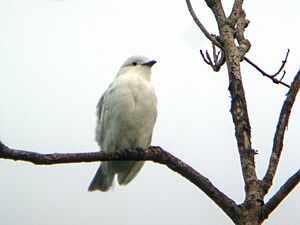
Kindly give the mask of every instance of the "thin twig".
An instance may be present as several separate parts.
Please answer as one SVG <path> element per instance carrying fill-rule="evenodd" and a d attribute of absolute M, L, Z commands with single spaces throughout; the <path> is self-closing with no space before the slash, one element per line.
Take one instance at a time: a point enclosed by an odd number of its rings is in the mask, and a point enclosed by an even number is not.
<path fill-rule="evenodd" d="M 219 50 L 217 54 L 216 52 L 216 48 L 215 45 L 212 45 L 213 51 L 214 63 L 216 64 L 217 63 L 220 51 Z"/>
<path fill-rule="evenodd" d="M 240 210 L 236 203 L 219 190 L 205 177 L 184 162 L 159 147 L 152 146 L 147 149 L 130 149 L 117 151 L 101 152 L 75 153 L 69 153 L 63 154 L 59 153 L 49 154 L 41 154 L 28 151 L 11 149 L 0 142 L 0 158 L 7 159 L 27 161 L 39 165 L 49 165 L 67 163 L 76 163 L 100 161 L 115 161 L 126 160 L 147 161 L 151 161 L 165 165 L 171 169 L 184 177 L 194 184 L 215 202 L 229 217 L 233 218 L 237 217 L 238 211 Z"/>
<path fill-rule="evenodd" d="M 273 182 L 274 176 L 275 175 L 280 158 L 283 147 L 283 143 L 284 139 L 285 131 L 288 125 L 290 114 L 298 92 L 300 87 L 300 70 L 299 70 L 292 83 L 288 93 L 287 92 L 287 97 L 282 107 L 279 119 L 274 137 L 273 144 L 272 152 L 270 157 L 269 164 L 267 171 L 262 181 L 263 187 L 265 194 L 268 192 Z"/>
<path fill-rule="evenodd" d="M 207 50 L 206 53 L 206 57 L 208 61 L 210 64 L 211 65 L 213 65 L 212 61 L 208 52 Z"/>
<path fill-rule="evenodd" d="M 277 72 L 277 74 L 276 72 L 273 76 L 272 74 L 271 76 L 275 77 L 281 72 L 285 65 L 287 61 L 287 60 L 290 50 L 288 49 L 284 60 L 282 61 L 282 65 L 281 66 Z"/>
<path fill-rule="evenodd" d="M 208 65 L 212 65 L 211 64 L 208 59 L 207 60 L 202 50 L 200 50 L 200 53 L 205 63 L 207 63 Z M 207 54 L 207 49 L 206 52 Z"/>
<path fill-rule="evenodd" d="M 223 64 L 224 66 L 225 61 L 226 63 L 224 51 L 221 50 L 221 54 L 220 58 L 218 60 L 215 64 L 215 67 L 219 69 L 218 70 L 220 69 Z M 219 54 L 220 52 L 218 52 L 218 56 L 219 58 Z"/>
<path fill-rule="evenodd" d="M 270 79 L 275 83 L 277 84 L 281 84 L 289 88 L 291 86 L 283 82 L 282 81 L 286 73 L 284 70 L 283 73 L 282 78 L 278 79 L 276 77 L 283 69 L 287 61 L 287 60 L 289 53 L 289 48 L 288 50 L 285 58 L 286 59 L 282 61 L 282 64 L 278 71 L 274 74 L 272 75 L 268 74 L 265 72 L 258 66 L 245 56 L 244 57 L 243 59 L 251 65 L 256 69 L 264 76 L 268 77 Z"/>
<path fill-rule="evenodd" d="M 217 72 L 219 71 L 221 67 L 225 62 L 225 56 L 223 51 L 222 50 L 217 53 L 216 50 L 214 43 L 212 46 L 213 50 L 213 56 L 214 62 L 212 62 L 211 58 L 207 50 L 206 49 L 205 56 L 202 50 L 200 50 L 200 53 L 205 63 L 206 63 L 211 66 L 214 71 Z M 221 56 L 220 54 L 221 52 Z"/>
<path fill-rule="evenodd" d="M 271 212 L 273 212 L 278 206 L 296 186 L 300 181 L 300 168 L 294 175 L 290 177 L 278 191 L 264 206 L 262 210 L 262 221 L 266 219 L 267 219 Z"/>
<path fill-rule="evenodd" d="M 210 41 L 221 49 L 222 49 L 222 45 L 217 39 L 214 35 L 211 35 L 200 21 L 194 11 L 191 3 L 190 0 L 186 0 L 187 6 L 190 13 L 194 21 L 203 33 Z"/>

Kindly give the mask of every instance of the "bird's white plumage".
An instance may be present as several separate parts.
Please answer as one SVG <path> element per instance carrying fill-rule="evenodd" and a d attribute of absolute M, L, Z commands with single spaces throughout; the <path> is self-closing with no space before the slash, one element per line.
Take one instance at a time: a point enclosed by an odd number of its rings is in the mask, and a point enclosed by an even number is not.
<path fill-rule="evenodd" d="M 117 149 L 147 148 L 151 143 L 152 133 L 157 114 L 156 103 L 156 97 L 154 89 L 150 81 L 151 75 L 151 68 L 155 61 L 150 61 L 146 58 L 141 56 L 135 56 L 127 59 L 120 69 L 115 79 L 102 96 L 97 106 L 97 116 L 98 118 L 96 130 L 96 141 L 99 145 L 102 151 L 119 150 Z M 106 191 L 112 186 L 113 178 L 117 173 L 119 184 L 126 185 L 134 178 L 141 168 L 144 162 L 136 161 L 120 161 L 116 162 L 103 162 L 97 172 L 89 188 L 90 191 L 97 190 Z"/>

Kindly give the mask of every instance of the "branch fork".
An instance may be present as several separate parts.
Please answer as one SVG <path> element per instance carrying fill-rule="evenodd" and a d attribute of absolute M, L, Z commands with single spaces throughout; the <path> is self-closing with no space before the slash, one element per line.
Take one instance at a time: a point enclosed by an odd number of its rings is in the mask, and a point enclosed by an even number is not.
<path fill-rule="evenodd" d="M 213 43 L 212 45 L 213 53 L 213 61 L 212 61 L 210 56 L 207 50 L 206 49 L 205 56 L 202 50 L 200 50 L 200 53 L 204 61 L 205 62 L 212 67 L 212 69 L 216 72 L 218 72 L 223 64 L 225 63 L 225 56 L 223 51 L 221 50 L 217 52 L 216 51 L 216 47 Z"/>
<path fill-rule="evenodd" d="M 201 49 L 200 53 L 205 63 L 211 66 L 214 71 L 219 71 L 222 65 L 226 64 L 228 69 L 229 81 L 229 89 L 231 96 L 231 110 L 230 110 L 235 128 L 235 132 L 245 186 L 245 192 L 246 196 L 245 200 L 240 206 L 241 211 L 239 215 L 231 219 L 237 224 L 261 224 L 269 215 L 292 190 L 299 182 L 300 178 L 300 171 L 299 169 L 265 205 L 263 201 L 272 184 L 279 160 L 283 144 L 284 133 L 287 126 L 291 110 L 300 85 L 300 70 L 290 86 L 283 82 L 285 70 L 280 78 L 277 78 L 282 71 L 287 61 L 288 52 L 279 69 L 275 74 L 271 75 L 266 73 L 245 56 L 251 47 L 250 41 L 244 37 L 244 30 L 249 26 L 250 21 L 246 19 L 246 14 L 242 8 L 243 0 L 235 0 L 230 16 L 226 17 L 222 4 L 220 0 L 205 0 L 208 6 L 212 11 L 216 19 L 218 25 L 220 36 L 206 35 L 210 33 L 204 27 L 195 14 L 188 0 L 187 1 L 189 10 L 194 20 L 198 25 L 201 24 L 200 28 L 207 38 L 212 42 L 213 54 L 212 58 L 206 50 L 205 55 Z M 243 59 L 275 83 L 291 88 L 284 103 L 276 130 L 273 147 L 268 169 L 262 181 L 257 178 L 253 150 L 250 154 L 251 148 L 251 132 L 244 89 L 241 77 L 240 64 Z M 216 54 L 216 45 L 221 50 Z"/>
<path fill-rule="evenodd" d="M 286 71 L 282 69 L 285 67 L 289 54 L 290 50 L 288 49 L 284 60 L 282 62 L 281 66 L 276 73 L 272 75 L 265 72 L 258 66 L 245 56 L 244 55 L 244 60 L 247 62 L 262 74 L 262 75 L 267 77 L 273 81 L 273 83 L 278 84 L 280 84 L 289 88 L 291 86 L 283 82 L 284 76 L 285 78 Z M 284 71 L 283 72 L 280 78 L 278 80 L 277 77 L 282 71 Z"/>

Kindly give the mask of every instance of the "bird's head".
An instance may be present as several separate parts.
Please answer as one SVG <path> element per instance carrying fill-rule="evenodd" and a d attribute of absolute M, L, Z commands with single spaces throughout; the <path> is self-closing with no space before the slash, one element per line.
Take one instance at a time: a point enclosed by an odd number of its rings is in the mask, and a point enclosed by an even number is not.
<path fill-rule="evenodd" d="M 123 63 L 123 64 L 120 69 L 117 76 L 119 76 L 128 72 L 132 73 L 130 72 L 136 73 L 144 77 L 145 79 L 150 80 L 151 72 L 151 67 L 157 62 L 154 60 L 147 60 L 149 59 L 143 56 L 133 56 L 129 58 Z"/>

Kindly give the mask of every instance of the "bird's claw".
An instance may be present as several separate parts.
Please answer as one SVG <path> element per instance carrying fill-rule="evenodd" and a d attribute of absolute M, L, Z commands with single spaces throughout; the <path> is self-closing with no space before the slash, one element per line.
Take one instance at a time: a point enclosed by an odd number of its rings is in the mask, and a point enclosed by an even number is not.
<path fill-rule="evenodd" d="M 136 147 L 137 152 L 141 154 L 144 154 L 145 152 L 143 148 L 138 147 L 137 149 Z"/>

